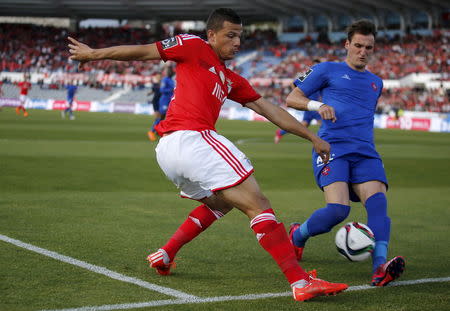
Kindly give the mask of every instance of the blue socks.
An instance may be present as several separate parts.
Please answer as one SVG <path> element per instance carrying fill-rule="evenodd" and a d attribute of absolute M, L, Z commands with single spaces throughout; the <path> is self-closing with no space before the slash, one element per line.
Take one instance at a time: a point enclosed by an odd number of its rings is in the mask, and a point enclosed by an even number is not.
<path fill-rule="evenodd" d="M 339 204 L 333 203 L 328 203 L 326 207 L 316 210 L 309 218 L 309 219 L 302 224 L 299 229 L 294 232 L 293 237 L 293 243 L 298 247 L 303 247 L 310 236 L 314 236 L 319 234 L 328 232 L 336 225 L 344 220 L 348 215 L 350 211 L 350 206 L 346 205 Z"/>
<path fill-rule="evenodd" d="M 378 192 L 370 197 L 366 200 L 365 207 L 367 211 L 367 225 L 370 227 L 374 234 L 376 242 L 375 245 L 375 249 L 372 257 L 373 271 L 374 272 L 378 266 L 385 263 L 387 259 L 387 255 L 388 247 L 390 236 L 390 229 L 391 221 L 387 214 L 387 201 L 386 197 L 384 193 Z"/>
<path fill-rule="evenodd" d="M 152 132 L 156 132 L 155 128 L 156 124 L 157 126 L 161 120 L 160 118 L 156 118 L 152 126 L 151 130 Z"/>

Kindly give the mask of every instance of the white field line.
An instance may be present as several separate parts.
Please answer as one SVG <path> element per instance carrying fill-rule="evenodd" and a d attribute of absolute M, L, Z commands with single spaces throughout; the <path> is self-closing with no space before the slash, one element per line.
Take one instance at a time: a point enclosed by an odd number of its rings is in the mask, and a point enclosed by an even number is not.
<path fill-rule="evenodd" d="M 0 234 L 0 240 L 37 253 L 44 255 L 63 262 L 71 264 L 96 273 L 101 274 L 110 278 L 124 282 L 130 283 L 144 288 L 181 299 L 196 299 L 197 297 L 180 291 L 150 283 L 136 278 L 131 277 L 115 272 L 103 267 L 90 264 L 86 262 L 51 251 L 14 239 L 8 237 Z"/>
<path fill-rule="evenodd" d="M 248 295 L 232 296 L 222 296 L 205 298 L 187 299 L 156 300 L 147 302 L 109 305 L 95 306 L 89 306 L 77 308 L 48 310 L 41 310 L 44 311 L 99 311 L 122 310 L 150 307 L 156 307 L 168 305 L 198 304 L 203 303 L 218 302 L 244 300 L 254 300 L 287 296 L 291 296 L 292 292 L 284 292 L 282 293 L 249 294 Z M 448 282 L 450 281 L 450 277 L 445 277 L 443 278 L 433 278 L 413 280 L 393 282 L 388 285 L 388 287 L 421 284 L 425 283 Z M 381 288 L 367 285 L 361 285 L 359 286 L 352 286 L 347 289 L 347 291 L 358 291 L 372 289 L 379 289 Z"/>

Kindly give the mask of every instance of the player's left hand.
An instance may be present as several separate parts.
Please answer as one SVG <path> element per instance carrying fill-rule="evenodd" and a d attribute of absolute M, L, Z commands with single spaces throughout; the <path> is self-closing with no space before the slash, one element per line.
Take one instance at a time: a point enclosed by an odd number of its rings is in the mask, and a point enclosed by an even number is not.
<path fill-rule="evenodd" d="M 318 138 L 312 141 L 315 152 L 320 156 L 322 160 L 325 164 L 328 163 L 330 156 L 330 152 L 331 148 L 328 142 L 325 141 L 317 137 Z"/>
<path fill-rule="evenodd" d="M 68 37 L 68 39 L 71 43 L 68 44 L 70 54 L 71 54 L 70 58 L 71 60 L 75 60 L 80 62 L 79 67 L 81 70 L 85 63 L 93 59 L 92 58 L 93 49 L 89 47 L 89 46 L 74 39 L 75 38 Z"/>

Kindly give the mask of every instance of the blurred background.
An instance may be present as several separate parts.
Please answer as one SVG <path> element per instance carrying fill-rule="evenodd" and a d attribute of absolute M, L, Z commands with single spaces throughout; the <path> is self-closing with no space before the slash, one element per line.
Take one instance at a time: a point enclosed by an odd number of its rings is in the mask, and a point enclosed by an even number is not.
<path fill-rule="evenodd" d="M 279 105 L 283 105 L 286 96 L 292 88 L 292 81 L 311 66 L 314 59 L 325 61 L 342 61 L 345 56 L 345 27 L 353 21 L 362 18 L 371 19 L 377 26 L 379 31 L 374 56 L 367 69 L 384 79 L 384 90 L 379 102 L 375 127 L 413 129 L 431 131 L 449 131 L 450 53 L 450 1 L 380 0 L 376 4 L 368 0 L 318 1 L 303 0 L 293 1 L 208 0 L 200 1 L 83 0 L 1 0 L 0 5 L 0 78 L 1 84 L 0 106 L 18 106 L 20 90 L 15 83 L 23 80 L 25 75 L 29 75 L 32 88 L 28 95 L 27 108 L 55 110 L 64 109 L 67 91 L 64 86 L 70 81 L 78 85 L 75 110 L 137 113 L 152 114 L 150 90 L 157 74 L 162 71 L 162 62 L 129 62 L 101 61 L 89 63 L 82 72 L 77 70 L 77 64 L 68 59 L 67 36 L 72 36 L 93 47 L 103 47 L 122 44 L 147 44 L 181 33 L 191 33 L 204 37 L 204 23 L 210 11 L 218 6 L 234 8 L 242 17 L 245 27 L 241 50 L 238 57 L 227 65 L 251 81 L 262 95 Z M 227 101 L 221 114 L 223 118 L 255 120 L 259 118 L 234 103 Z M 291 112 L 301 118 L 301 112 Z"/>

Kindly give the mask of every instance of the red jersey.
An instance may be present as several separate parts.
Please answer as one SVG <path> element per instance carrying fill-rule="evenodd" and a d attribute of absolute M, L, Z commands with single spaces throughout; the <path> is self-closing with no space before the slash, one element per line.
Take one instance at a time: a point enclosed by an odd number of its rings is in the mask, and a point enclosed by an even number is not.
<path fill-rule="evenodd" d="M 27 95 L 28 93 L 28 91 L 31 87 L 31 83 L 27 81 L 23 81 L 18 83 L 18 87 L 20 88 L 20 94 L 23 95 Z"/>
<path fill-rule="evenodd" d="M 215 130 L 215 124 L 219 116 L 221 106 L 227 98 L 242 104 L 255 101 L 261 97 L 250 85 L 247 80 L 227 68 L 207 42 L 196 36 L 187 34 L 182 34 L 156 43 L 160 56 L 164 61 L 171 60 L 177 62 L 176 73 L 176 87 L 166 115 L 166 119 L 162 121 L 155 127 L 159 135 L 172 131 L 181 130 Z"/>

